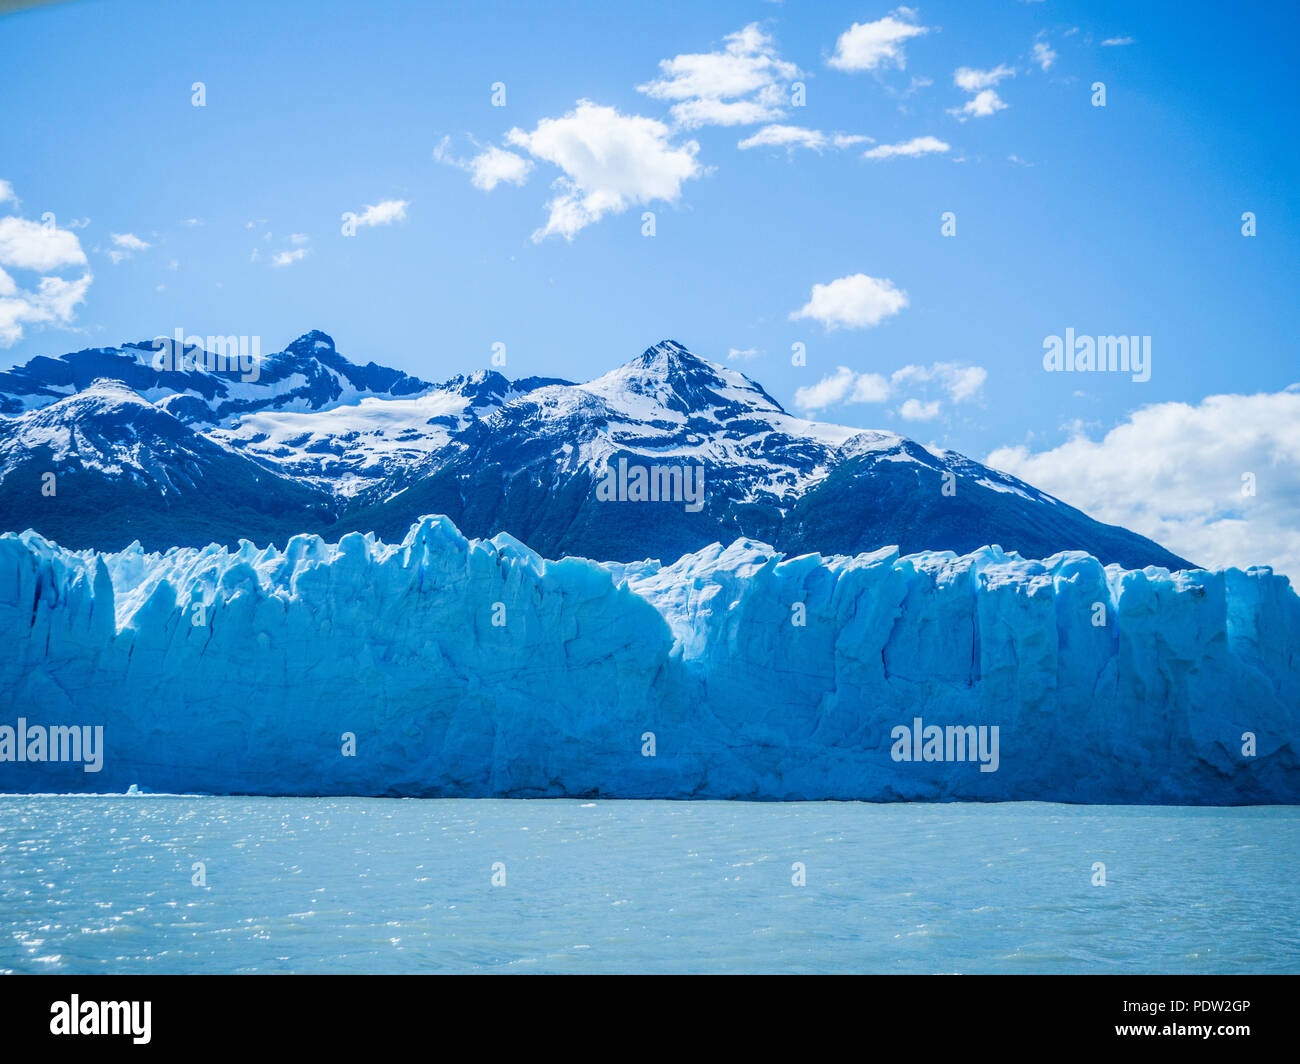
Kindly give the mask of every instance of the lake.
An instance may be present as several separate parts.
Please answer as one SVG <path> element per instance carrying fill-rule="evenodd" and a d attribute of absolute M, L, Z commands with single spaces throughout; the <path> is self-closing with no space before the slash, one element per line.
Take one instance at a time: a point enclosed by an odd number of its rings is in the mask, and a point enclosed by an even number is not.
<path fill-rule="evenodd" d="M 734 802 L 237 798 L 172 796 L 0 796 L 0 970 L 11 972 L 120 973 L 293 972 L 1180 972 L 1296 972 L 1300 967 L 1300 807 L 1205 808 L 982 804 L 750 803 Z"/>

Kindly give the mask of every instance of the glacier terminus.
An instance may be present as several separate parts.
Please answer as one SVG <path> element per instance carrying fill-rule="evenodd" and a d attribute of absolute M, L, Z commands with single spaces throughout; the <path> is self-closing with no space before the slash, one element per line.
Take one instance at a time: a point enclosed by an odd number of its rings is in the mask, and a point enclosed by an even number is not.
<path fill-rule="evenodd" d="M 2 725 L 51 728 L 103 725 L 101 770 L 89 775 L 77 762 L 0 755 L 0 792 L 127 791 L 317 795 L 1043 801 L 1113 803 L 1225 804 L 1299 801 L 1300 602 L 1287 579 L 1268 570 L 1128 570 L 1073 551 L 1034 561 L 992 545 L 976 551 L 787 556 L 756 540 L 712 544 L 669 563 L 546 559 L 509 535 L 469 540 L 444 516 L 424 516 L 398 544 L 354 531 L 333 542 L 306 533 L 274 546 L 66 551 L 32 532 L 0 535 L 0 687 L 10 698 Z"/>

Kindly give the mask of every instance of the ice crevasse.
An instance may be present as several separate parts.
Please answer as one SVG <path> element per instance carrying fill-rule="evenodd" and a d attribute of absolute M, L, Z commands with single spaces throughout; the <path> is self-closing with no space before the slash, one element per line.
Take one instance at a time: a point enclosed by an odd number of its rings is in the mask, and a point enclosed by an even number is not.
<path fill-rule="evenodd" d="M 521 796 L 909 800 L 1022 800 L 1220 804 L 1300 801 L 1300 597 L 1272 570 L 1127 571 L 1074 551 L 1032 561 L 990 546 L 962 557 L 949 552 L 786 557 L 753 540 L 711 546 L 669 564 L 545 560 L 509 535 L 469 541 L 445 517 L 423 517 L 398 545 L 353 533 L 332 544 L 306 534 L 276 548 L 67 551 L 32 533 L 0 535 L 0 745 L 4 728 L 103 727 L 103 765 L 0 756 L 0 792 L 122 792 L 134 784 L 146 791 L 294 795 Z M 997 740 L 997 763 L 953 756 L 980 729 Z M 937 726 L 949 742 L 923 750 L 921 739 Z"/>

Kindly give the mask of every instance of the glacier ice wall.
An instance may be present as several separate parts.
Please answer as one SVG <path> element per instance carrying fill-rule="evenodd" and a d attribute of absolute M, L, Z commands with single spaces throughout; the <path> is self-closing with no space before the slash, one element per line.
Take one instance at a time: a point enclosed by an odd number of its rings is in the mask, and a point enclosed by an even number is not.
<path fill-rule="evenodd" d="M 417 523 L 399 545 L 352 533 L 333 545 L 304 534 L 275 549 L 209 547 L 109 554 L 65 551 L 32 533 L 0 535 L 0 727 L 104 726 L 104 766 L 89 774 L 81 764 L 0 760 L 0 791 L 150 791 L 285 794 L 691 797 L 778 799 L 943 799 L 1201 803 L 1300 802 L 1300 597 L 1272 571 L 1127 571 L 1073 551 L 1033 562 L 990 546 L 974 553 L 787 558 L 752 540 L 712 546 L 670 564 L 545 560 L 509 536 L 467 541 L 445 517 Z M 999 728 L 998 770 L 985 772 L 972 760 L 898 760 L 898 732 L 921 725 Z"/>

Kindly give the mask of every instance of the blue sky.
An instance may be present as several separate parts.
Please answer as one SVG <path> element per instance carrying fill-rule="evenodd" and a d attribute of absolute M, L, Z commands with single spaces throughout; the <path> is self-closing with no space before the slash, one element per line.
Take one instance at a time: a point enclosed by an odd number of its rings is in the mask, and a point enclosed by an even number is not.
<path fill-rule="evenodd" d="M 258 335 L 267 351 L 314 327 L 331 333 L 343 353 L 436 380 L 487 365 L 495 342 L 507 345 L 506 375 L 596 376 L 666 336 L 753 376 L 789 408 L 846 424 L 890 429 L 1000 464 L 1108 520 L 1121 520 L 1192 556 L 1296 564 L 1296 438 L 1297 230 L 1296 16 L 1292 7 L 995 0 L 896 7 L 865 3 L 482 4 L 320 3 L 177 5 L 141 0 L 84 0 L 0 17 L 0 94 L 7 117 L 0 158 L 0 309 L 0 362 L 172 333 Z M 1043 338 L 1065 332 L 1151 336 L 1151 375 L 1046 373 Z M 62 264 L 19 247 L 29 234 L 4 216 L 36 222 L 53 211 Z M 1252 423 L 1208 463 L 1198 438 Z M 343 211 L 379 222 L 341 234 Z M 1258 494 L 1242 496 L 1239 472 L 1256 473 Z M 955 212 L 956 236 L 941 235 L 943 212 Z M 1242 236 L 1244 211 L 1255 213 L 1257 236 Z M 806 345 L 807 365 L 791 365 L 792 344 Z M 192 106 L 192 83 L 204 82 L 205 107 Z M 1106 107 L 1093 106 L 1093 83 L 1105 83 Z M 655 213 L 655 236 L 642 235 L 644 211 Z M 493 83 L 505 84 L 505 107 L 493 106 Z"/>

